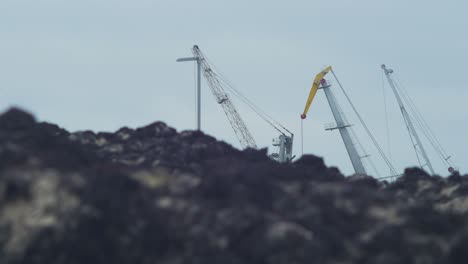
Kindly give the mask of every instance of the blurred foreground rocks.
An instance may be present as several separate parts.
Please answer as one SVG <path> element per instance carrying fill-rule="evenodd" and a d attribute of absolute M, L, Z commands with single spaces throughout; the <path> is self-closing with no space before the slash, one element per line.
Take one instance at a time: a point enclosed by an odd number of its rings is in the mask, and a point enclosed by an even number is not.
<path fill-rule="evenodd" d="M 177 132 L 160 121 L 138 129 L 123 128 L 113 133 L 97 133 L 90 131 L 70 133 L 53 124 L 36 122 L 33 116 L 19 109 L 11 109 L 0 116 L 0 263 L 36 264 L 151 263 L 173 264 L 192 263 L 254 264 L 359 263 L 379 264 L 402 263 L 468 263 L 468 177 L 455 174 L 448 177 L 430 176 L 418 169 L 408 169 L 402 177 L 392 182 L 380 182 L 370 177 L 355 176 L 345 177 L 335 168 L 326 168 L 322 159 L 314 156 L 303 156 L 292 164 L 282 165 L 271 161 L 264 150 L 238 150 L 203 133 L 194 131 Z"/>

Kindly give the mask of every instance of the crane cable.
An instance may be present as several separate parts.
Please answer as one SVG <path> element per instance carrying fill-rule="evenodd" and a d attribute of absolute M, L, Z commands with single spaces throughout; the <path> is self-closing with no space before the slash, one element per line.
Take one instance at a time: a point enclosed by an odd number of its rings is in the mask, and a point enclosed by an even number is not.
<path fill-rule="evenodd" d="M 420 167 L 423 168 L 426 166 L 430 166 L 430 162 L 425 156 L 424 158 L 424 154 L 422 150 L 423 146 L 419 144 L 416 140 L 417 135 L 416 135 L 414 130 L 412 129 L 411 128 L 411 124 L 416 121 L 411 116 L 406 107 L 401 107 L 400 105 L 400 109 L 402 113 L 404 121 L 404 123 L 408 132 L 411 143 L 416 155 L 417 161 Z M 392 79 L 397 94 L 401 97 L 404 105 L 409 105 L 409 102 L 407 102 L 405 96 L 404 98 L 404 94 L 398 86 L 398 84 L 395 78 Z M 421 159 L 421 155 L 423 157 L 426 163 L 423 163 Z M 385 69 L 383 69 L 382 73 L 385 74 Z"/>
<path fill-rule="evenodd" d="M 194 77 L 194 92 L 193 96 L 194 100 L 194 113 L 195 127 L 199 126 L 198 125 L 198 120 L 197 122 L 198 116 L 197 112 L 198 104 L 197 95 L 198 91 L 197 82 L 197 63 L 195 62 L 193 63 L 194 67 L 193 69 Z"/>
<path fill-rule="evenodd" d="M 235 95 L 241 99 L 244 99 L 243 103 L 245 103 L 253 110 L 258 114 L 262 116 L 265 120 L 269 119 L 269 124 L 273 123 L 277 125 L 277 126 L 276 126 L 272 124 L 275 128 L 279 130 L 278 126 L 285 130 L 286 131 L 291 134 L 292 134 L 290 131 L 272 117 L 245 96 L 238 90 L 234 88 L 231 84 L 227 82 L 227 80 L 221 78 L 221 79 L 231 91 L 233 91 Z M 285 132 L 280 132 L 283 133 Z"/>
<path fill-rule="evenodd" d="M 369 169 L 368 165 L 369 165 L 371 169 L 375 172 L 379 179 L 381 176 L 376 167 L 373 161 L 370 157 L 363 145 L 357 136 L 357 135 L 354 129 L 350 125 L 349 129 L 351 137 L 352 137 L 356 144 L 358 148 L 358 152 L 362 152 L 357 154 L 361 155 L 360 156 L 361 161 L 363 161 L 363 165 L 365 162 L 365 166 Z M 337 107 L 342 117 L 345 124 L 350 124 L 349 120 L 347 118 L 345 113 L 341 107 L 340 104 L 337 103 Z M 332 99 L 336 102 L 339 102 L 332 92 L 331 95 L 334 99 Z M 363 158 L 368 158 L 366 159 Z"/>
<path fill-rule="evenodd" d="M 393 175 L 392 177 L 396 177 L 398 176 L 396 170 L 385 155 L 383 151 L 378 144 L 376 140 L 365 123 L 352 102 L 351 101 L 348 95 L 344 89 L 336 75 L 332 69 L 331 71 L 339 86 L 346 98 L 348 102 L 351 106 L 353 110 L 358 118 L 361 124 L 364 128 L 366 132 L 373 142 L 375 146 L 384 160 Z"/>
<path fill-rule="evenodd" d="M 392 160 L 391 145 L 390 132 L 389 125 L 388 108 L 387 103 L 387 99 L 385 87 L 385 75 L 383 71 L 382 72 L 382 90 L 384 105 L 385 122 L 386 132 L 386 136 L 387 146 L 388 156 L 390 161 Z"/>
<path fill-rule="evenodd" d="M 450 160 L 449 162 L 450 157 L 442 146 L 439 140 L 435 136 L 432 130 L 427 123 L 418 110 L 408 93 L 404 88 L 399 80 L 395 78 L 397 85 L 397 89 L 399 89 L 403 99 L 409 107 L 411 111 L 412 115 L 411 117 L 430 143 L 439 156 L 443 163 L 448 167 L 452 167 Z"/>
<path fill-rule="evenodd" d="M 304 149 L 303 134 L 303 123 L 304 119 L 301 118 L 301 151 L 303 156 L 304 154 Z"/>
<path fill-rule="evenodd" d="M 269 115 L 245 96 L 238 90 L 233 87 L 227 80 L 224 76 L 222 76 L 213 64 L 209 60 L 204 54 L 204 58 L 213 70 L 211 71 L 220 81 L 224 83 L 227 88 L 238 98 L 267 123 L 269 124 L 281 134 L 285 135 L 285 131 L 293 136 L 293 133 L 291 132 L 281 124 Z M 280 126 L 284 131 L 277 127 Z"/>
<path fill-rule="evenodd" d="M 448 156 L 440 143 L 437 139 L 432 131 L 416 107 L 416 106 L 409 96 L 406 90 L 402 86 L 400 80 L 396 79 L 397 83 L 397 87 L 402 95 L 403 100 L 405 100 L 406 104 L 409 105 L 412 115 L 411 117 L 418 127 L 423 133 L 439 156 L 445 165 L 452 166 L 445 157 Z"/>
<path fill-rule="evenodd" d="M 448 156 L 442 146 L 438 140 L 435 136 L 431 129 L 416 107 L 416 106 L 409 96 L 407 92 L 402 86 L 399 80 L 397 80 L 398 84 L 398 88 L 403 91 L 404 95 L 403 98 L 408 101 L 411 109 L 412 110 L 416 120 L 417 124 L 431 143 L 438 153 L 442 158 L 446 158 L 443 156 Z"/>
<path fill-rule="evenodd" d="M 263 112 L 262 114 L 262 110 L 257 108 L 255 105 L 251 104 L 249 100 L 244 96 L 242 94 L 238 94 L 236 90 L 230 89 L 237 98 L 238 98 L 245 104 L 261 118 L 281 134 L 284 134 L 284 132 L 276 126 L 275 125 L 272 121 L 267 118 Z M 222 80 L 226 86 L 226 87 L 230 88 L 229 84 L 228 84 L 223 80 Z M 218 78 L 220 78 L 219 75 Z"/>

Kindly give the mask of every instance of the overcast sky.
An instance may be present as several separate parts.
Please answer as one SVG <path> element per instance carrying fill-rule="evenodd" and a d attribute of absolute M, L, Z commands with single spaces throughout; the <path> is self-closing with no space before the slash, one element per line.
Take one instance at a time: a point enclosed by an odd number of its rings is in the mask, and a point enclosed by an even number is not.
<path fill-rule="evenodd" d="M 468 122 L 465 104 L 468 99 L 466 71 L 468 36 L 467 1 L 393 0 L 278 1 L 272 0 L 249 1 L 181 0 L 177 1 L 147 0 L 83 0 L 77 1 L 55 0 L 0 0 L 0 106 L 3 110 L 15 104 L 34 113 L 40 120 L 54 122 L 71 131 L 87 129 L 113 131 L 123 126 L 138 127 L 157 120 L 163 121 L 179 130 L 193 129 L 195 125 L 194 78 L 194 63 L 175 63 L 177 57 L 191 56 L 191 46 L 197 44 L 233 86 L 295 133 L 295 154 L 301 155 L 300 118 L 313 78 L 325 66 L 331 65 L 364 119 L 398 170 L 417 163 L 395 99 L 386 86 L 390 147 L 387 143 L 381 64 L 385 63 L 392 68 L 447 151 L 453 155 L 453 160 L 463 172 L 468 158 L 467 138 Z M 324 157 L 326 164 L 336 166 L 346 174 L 352 174 L 352 168 L 338 132 L 324 131 L 323 125 L 334 121 L 325 97 L 320 90 L 304 124 L 304 151 Z M 240 147 L 221 108 L 215 102 L 205 82 L 203 82 L 203 131 Z M 267 147 L 278 134 L 241 103 L 234 101 L 260 147 Z M 361 133 L 353 115 L 349 113 L 348 118 L 353 122 L 362 142 L 372 155 L 383 176 L 388 173 L 369 140 Z M 429 149 L 437 173 L 447 176 L 446 169 Z M 340 100 L 346 110 L 345 101 Z"/>

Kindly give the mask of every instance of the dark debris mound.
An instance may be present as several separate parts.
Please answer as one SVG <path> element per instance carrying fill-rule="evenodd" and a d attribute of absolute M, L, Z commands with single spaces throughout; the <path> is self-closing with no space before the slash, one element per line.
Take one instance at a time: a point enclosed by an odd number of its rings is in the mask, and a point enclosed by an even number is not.
<path fill-rule="evenodd" d="M 322 159 L 314 156 L 303 156 L 293 164 L 283 165 L 271 161 L 264 150 L 250 150 L 240 151 L 201 132 L 187 131 L 179 133 L 162 122 L 157 122 L 138 129 L 123 128 L 113 133 L 96 133 L 89 131 L 70 133 L 52 124 L 36 122 L 30 114 L 18 109 L 13 109 L 0 116 L 0 255 L 0 263 L 64 263 L 68 264 L 103 263 L 162 263 L 166 264 L 199 263 L 247 264 L 304 263 L 468 263 L 468 176 L 455 175 L 445 178 L 428 175 L 419 169 L 411 169 L 395 182 L 387 183 L 360 176 L 345 177 L 335 168 L 326 168 Z"/>

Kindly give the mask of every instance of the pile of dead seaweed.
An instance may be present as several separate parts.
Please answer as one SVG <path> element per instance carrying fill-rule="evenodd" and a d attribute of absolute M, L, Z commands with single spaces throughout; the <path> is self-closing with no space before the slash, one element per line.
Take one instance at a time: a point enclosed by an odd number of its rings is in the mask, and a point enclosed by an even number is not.
<path fill-rule="evenodd" d="M 152 263 L 176 264 L 189 263 L 258 264 L 351 263 L 468 263 L 468 177 L 456 174 L 446 177 L 430 176 L 418 169 L 408 169 L 404 176 L 392 183 L 381 183 L 369 177 L 344 177 L 336 168 L 327 168 L 321 158 L 306 155 L 293 164 L 283 165 L 271 161 L 263 150 L 238 150 L 203 133 L 191 131 L 177 132 L 160 121 L 138 129 L 123 128 L 113 133 L 95 133 L 90 131 L 70 133 L 52 124 L 36 122 L 33 116 L 19 109 L 12 109 L 0 116 L 0 263 L 69 263 Z"/>

